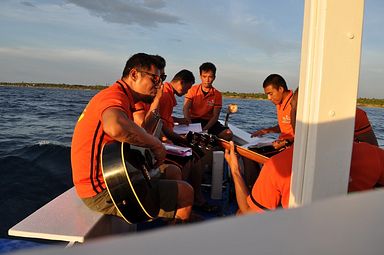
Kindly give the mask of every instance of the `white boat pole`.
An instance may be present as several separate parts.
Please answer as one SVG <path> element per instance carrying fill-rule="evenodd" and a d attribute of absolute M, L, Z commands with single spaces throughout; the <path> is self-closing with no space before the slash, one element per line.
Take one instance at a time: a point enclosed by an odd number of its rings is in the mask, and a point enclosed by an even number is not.
<path fill-rule="evenodd" d="M 310 203 L 314 201 L 335 196 L 346 194 L 348 184 L 353 135 L 355 110 L 358 87 L 364 4 L 364 0 L 306 0 L 305 3 L 300 72 L 300 89 L 296 128 L 290 203 L 292 207 Z"/>

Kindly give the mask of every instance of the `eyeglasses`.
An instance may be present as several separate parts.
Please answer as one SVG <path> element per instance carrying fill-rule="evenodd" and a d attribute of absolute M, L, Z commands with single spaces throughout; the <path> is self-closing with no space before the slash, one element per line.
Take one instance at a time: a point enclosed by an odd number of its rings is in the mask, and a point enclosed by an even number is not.
<path fill-rule="evenodd" d="M 151 76 L 153 81 L 157 84 L 159 84 L 165 80 L 167 76 L 167 75 L 164 74 L 158 75 L 142 70 L 138 70 L 136 71 L 141 72 Z"/>

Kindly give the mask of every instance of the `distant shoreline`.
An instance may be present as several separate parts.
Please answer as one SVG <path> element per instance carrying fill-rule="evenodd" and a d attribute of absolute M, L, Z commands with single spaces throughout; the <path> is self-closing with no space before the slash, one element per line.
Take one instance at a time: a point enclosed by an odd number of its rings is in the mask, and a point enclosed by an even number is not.
<path fill-rule="evenodd" d="M 11 87 L 20 87 L 43 88 L 55 88 L 77 90 L 101 90 L 106 88 L 109 86 L 97 85 L 78 85 L 62 84 L 40 83 L 27 83 L 23 82 L 19 83 L 0 82 L 0 86 Z M 266 94 L 262 93 L 243 93 L 231 92 L 225 91 L 227 92 L 222 92 L 223 97 L 230 98 L 242 99 L 261 100 L 267 100 Z M 357 106 L 369 107 L 373 107 L 384 108 L 384 99 L 366 98 L 357 98 Z"/>

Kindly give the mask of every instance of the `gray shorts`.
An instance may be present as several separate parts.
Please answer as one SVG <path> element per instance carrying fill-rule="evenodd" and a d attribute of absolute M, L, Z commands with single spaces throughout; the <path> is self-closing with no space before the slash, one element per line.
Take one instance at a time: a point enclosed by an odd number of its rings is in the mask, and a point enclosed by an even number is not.
<path fill-rule="evenodd" d="M 177 207 L 177 203 L 178 191 L 177 182 L 172 180 L 157 179 L 152 181 L 152 188 L 148 194 L 152 200 L 159 203 L 160 210 L 157 217 L 170 218 L 174 218 L 176 213 Z M 98 194 L 92 197 L 88 198 L 82 198 L 82 201 L 91 209 L 103 213 L 103 214 L 114 215 L 122 217 L 119 213 L 117 209 L 114 205 L 110 196 L 106 189 Z"/>

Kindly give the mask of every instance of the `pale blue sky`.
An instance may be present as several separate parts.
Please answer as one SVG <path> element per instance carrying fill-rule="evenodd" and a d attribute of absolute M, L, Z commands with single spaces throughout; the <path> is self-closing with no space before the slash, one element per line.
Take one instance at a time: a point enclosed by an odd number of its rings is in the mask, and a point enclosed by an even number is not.
<path fill-rule="evenodd" d="M 75 84 L 109 84 L 120 78 L 126 60 L 134 53 L 143 52 L 162 55 L 167 61 L 166 71 L 170 79 L 178 71 L 185 68 L 191 70 L 199 81 L 198 68 L 201 63 L 209 61 L 214 63 L 218 69 L 215 87 L 222 91 L 251 92 L 262 92 L 262 80 L 271 73 L 279 73 L 284 76 L 290 88 L 296 88 L 298 84 L 304 0 L 214 0 L 210 1 L 194 0 L 27 0 L 1 0 L 0 5 L 0 81 L 21 82 L 45 82 Z M 384 7 L 383 0 L 365 0 L 365 12 L 359 93 L 359 97 L 384 98 L 384 86 L 381 82 L 384 78 L 384 36 L 382 32 Z"/>

